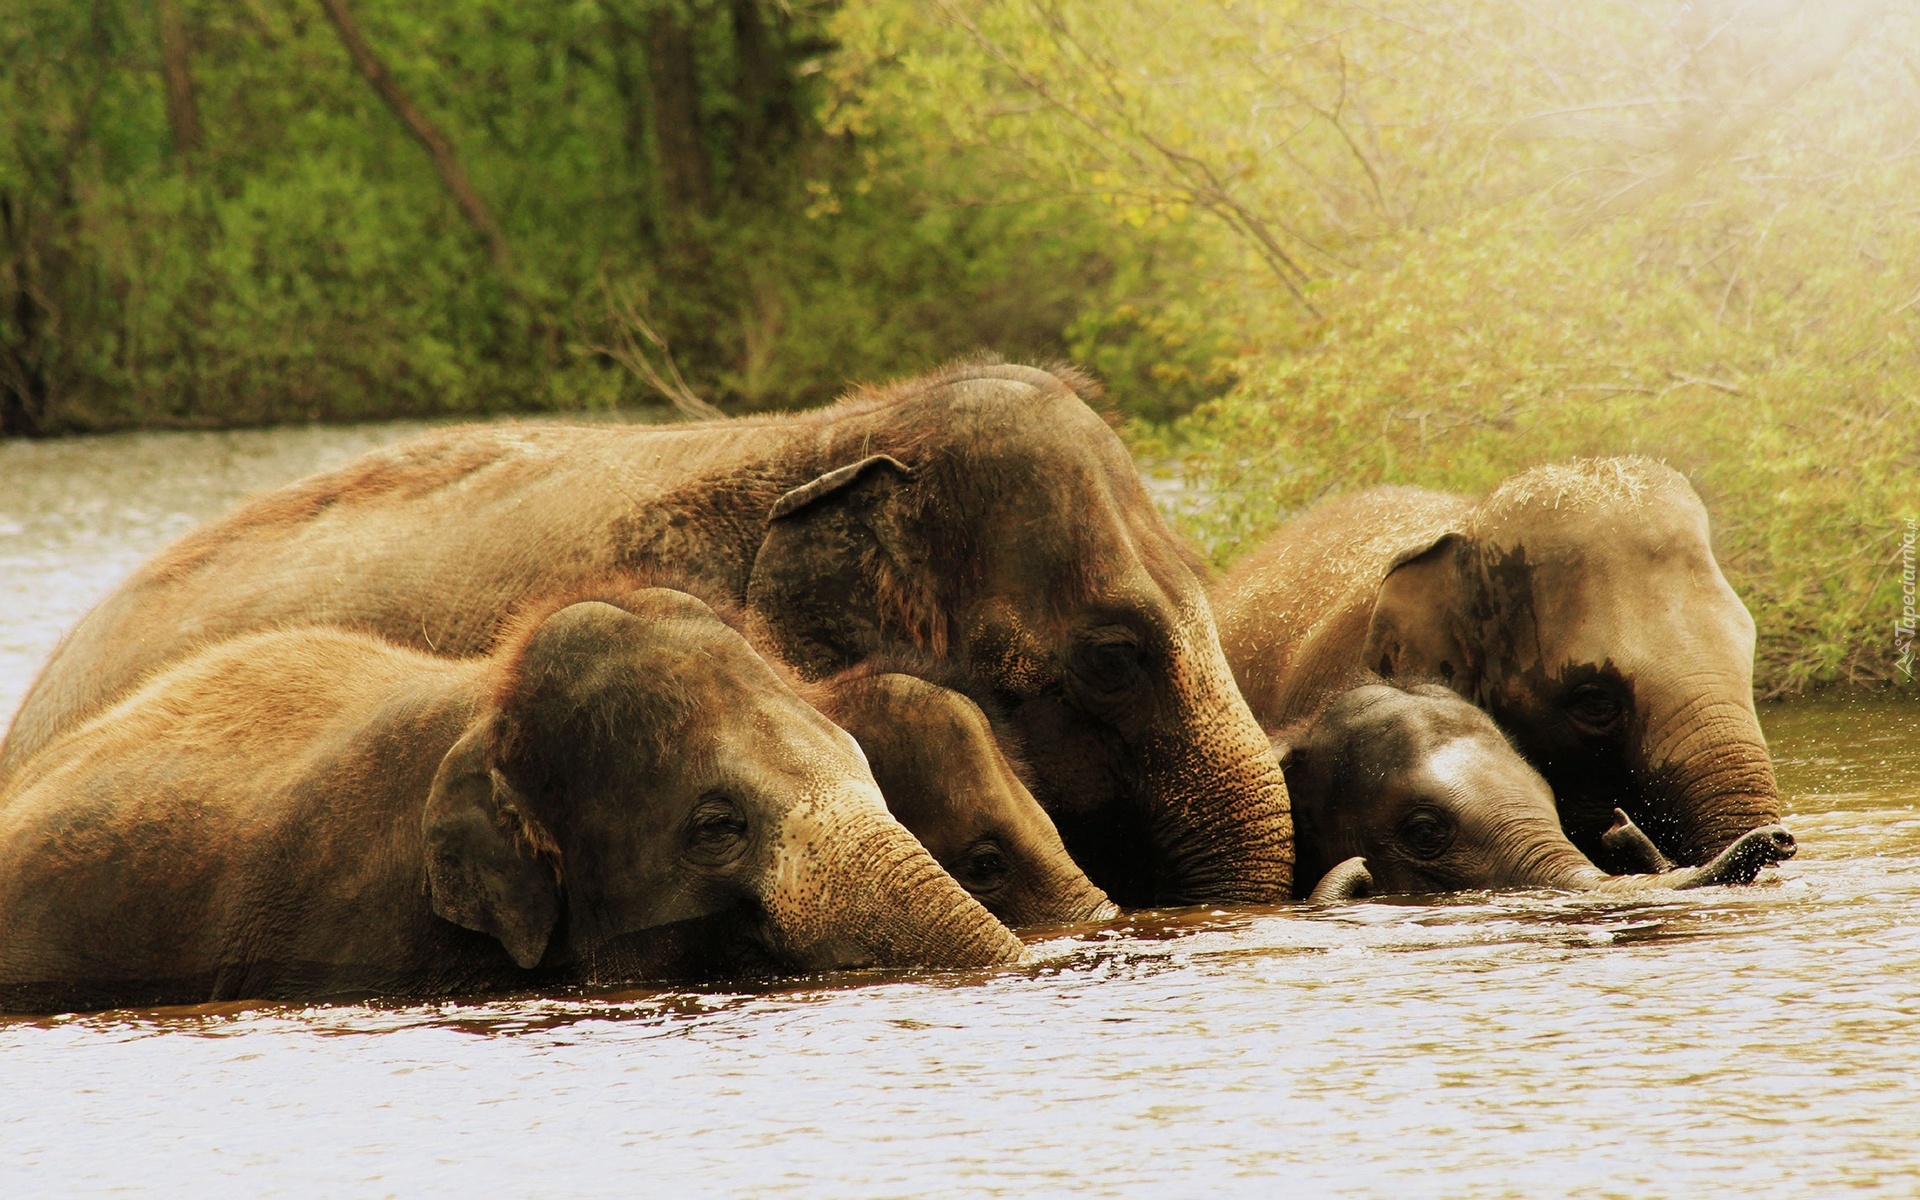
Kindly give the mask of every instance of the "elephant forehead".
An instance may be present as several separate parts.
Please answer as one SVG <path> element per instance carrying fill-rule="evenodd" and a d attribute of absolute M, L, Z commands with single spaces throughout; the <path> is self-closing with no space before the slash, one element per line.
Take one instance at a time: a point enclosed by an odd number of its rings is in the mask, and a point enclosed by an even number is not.
<path fill-rule="evenodd" d="M 1513 784 L 1528 784 L 1538 779 L 1520 756 L 1502 743 L 1496 743 L 1484 736 L 1464 734 L 1449 739 L 1431 750 L 1425 760 L 1425 768 L 1437 784 L 1444 789 L 1470 795 L 1485 788 L 1492 781 Z"/>
<path fill-rule="evenodd" d="M 1488 578 L 1495 584 L 1499 615 L 1510 627 L 1528 633 L 1528 648 L 1537 647 L 1540 668 L 1552 672 L 1611 663 L 1623 673 L 1659 668 L 1662 663 L 1742 657 L 1751 652 L 1743 641 L 1751 622 L 1739 600 L 1724 581 L 1704 544 L 1689 551 L 1639 552 L 1629 545 L 1617 545 L 1602 553 L 1535 558 L 1522 549 L 1490 563 Z"/>
<path fill-rule="evenodd" d="M 1683 499 L 1662 493 L 1642 498 L 1557 507 L 1525 506 L 1478 514 L 1475 535 L 1490 569 L 1509 568 L 1518 561 L 1526 564 L 1542 601 L 1576 600 L 1612 582 L 1632 583 L 1648 574 L 1670 575 L 1678 580 L 1703 570 L 1715 575 L 1706 511 L 1690 493 Z"/>
<path fill-rule="evenodd" d="M 1003 475 L 998 485 L 985 490 L 977 474 L 949 481 L 957 494 L 972 494 L 959 508 L 973 510 L 977 536 L 987 557 L 988 592 L 1011 590 L 1046 595 L 1059 612 L 1093 602 L 1125 588 L 1149 588 L 1168 596 L 1200 596 L 1201 561 L 1170 534 L 1116 440 L 1117 464 L 1084 454 L 1023 454 L 979 475 Z"/>
<path fill-rule="evenodd" d="M 804 714 L 788 710 L 802 707 L 797 700 L 792 706 L 753 705 L 746 713 L 746 731 L 715 730 L 723 748 L 737 757 L 746 757 L 790 780 L 792 785 L 831 790 L 848 781 L 872 784 L 868 761 L 858 742 L 844 731 L 808 709 Z"/>

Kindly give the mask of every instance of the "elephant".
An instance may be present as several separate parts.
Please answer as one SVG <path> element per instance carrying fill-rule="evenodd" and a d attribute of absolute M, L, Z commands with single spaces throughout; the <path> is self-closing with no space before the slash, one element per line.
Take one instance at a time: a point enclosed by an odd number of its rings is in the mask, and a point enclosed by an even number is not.
<path fill-rule="evenodd" d="M 784 684 L 744 639 L 699 601 L 673 590 L 652 589 L 529 608 L 487 656 L 440 658 L 341 628 L 305 627 L 243 635 L 180 661 L 19 766 L 0 797 L 0 1007 L 37 1012 L 243 999 L 471 994 L 565 983 L 589 984 L 864 966 L 984 967 L 1021 960 L 1024 946 L 945 873 L 888 811 L 855 743 Z"/>
<path fill-rule="evenodd" d="M 1121 441 L 1086 401 L 1096 389 L 1076 373 L 974 360 L 892 386 L 862 388 L 824 410 L 668 426 L 498 424 L 431 431 L 257 498 L 151 558 L 77 625 L 36 680 L 0 749 L 0 782 L 55 736 L 101 711 L 145 676 L 209 642 L 289 624 L 345 625 L 436 654 L 482 653 L 512 606 L 531 595 L 631 570 L 671 573 L 702 599 L 741 605 L 756 640 L 817 680 L 890 650 L 925 653 L 944 665 L 962 692 L 1004 712 L 1031 757 L 1033 791 L 1085 872 L 1120 904 L 1268 902 L 1291 891 L 1291 830 L 1282 774 L 1225 661 L 1193 553 L 1162 524 Z"/>
<path fill-rule="evenodd" d="M 890 811 L 964 888 L 1004 923 L 1014 928 L 1110 920 L 1120 912 L 1070 858 L 1053 823 L 1024 784 L 1024 765 L 1011 760 L 999 743 L 986 712 L 964 695 L 914 674 L 857 667 L 822 684 L 809 699 L 860 744 Z"/>
<path fill-rule="evenodd" d="M 1360 894 L 1427 893 L 1476 889 L 1547 888 L 1610 893 L 1751 883 L 1761 868 L 1793 855 L 1795 840 L 1778 824 L 1746 832 L 1708 864 L 1647 874 L 1605 874 L 1564 835 L 1549 785 L 1514 748 L 1488 715 L 1444 686 L 1373 682 L 1338 693 L 1319 714 L 1275 736 L 1295 810 L 1298 879 L 1321 881 L 1300 896 L 1318 903 L 1348 900 Z M 1623 814 L 1612 836 L 1618 841 L 1646 840 Z"/>
<path fill-rule="evenodd" d="M 1673 860 L 1705 863 L 1749 829 L 1778 823 L 1781 804 L 1752 693 L 1755 624 L 1714 561 L 1705 506 L 1681 474 L 1650 459 L 1626 456 L 1544 465 L 1511 477 L 1483 499 L 1395 485 L 1330 498 L 1276 531 L 1217 582 L 1213 594 L 1223 647 L 1245 697 L 1265 728 L 1278 728 L 1315 711 L 1359 669 L 1400 680 L 1442 682 L 1492 715 L 1552 787 L 1566 831 L 1584 853 L 1615 870 L 1625 867 L 1601 840 L 1616 808 L 1625 810 Z"/>

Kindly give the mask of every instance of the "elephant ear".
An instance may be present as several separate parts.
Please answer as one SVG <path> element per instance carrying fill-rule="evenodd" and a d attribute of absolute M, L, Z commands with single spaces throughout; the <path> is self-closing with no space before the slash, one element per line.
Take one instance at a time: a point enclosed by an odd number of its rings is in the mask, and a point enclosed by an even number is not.
<path fill-rule="evenodd" d="M 1452 531 L 1395 559 L 1377 593 L 1360 664 L 1386 678 L 1405 680 L 1438 680 L 1464 695 L 1471 695 L 1480 666 L 1467 636 L 1465 538 Z"/>
<path fill-rule="evenodd" d="M 928 583 L 926 540 L 913 528 L 909 509 L 916 484 L 914 470 L 889 455 L 876 454 L 828 472 L 783 494 L 770 509 L 766 533 L 755 559 L 747 588 L 747 604 L 781 656 L 814 679 L 903 641 L 944 653 L 944 625 Z"/>
<path fill-rule="evenodd" d="M 493 740 L 492 721 L 483 717 L 445 756 L 433 782 L 423 819 L 424 847 L 432 910 L 441 918 L 498 939 L 518 966 L 530 968 L 540 963 L 559 913 L 559 891 L 554 869 L 534 852 L 523 835 L 531 823 L 513 787 L 489 767 L 488 753 Z"/>

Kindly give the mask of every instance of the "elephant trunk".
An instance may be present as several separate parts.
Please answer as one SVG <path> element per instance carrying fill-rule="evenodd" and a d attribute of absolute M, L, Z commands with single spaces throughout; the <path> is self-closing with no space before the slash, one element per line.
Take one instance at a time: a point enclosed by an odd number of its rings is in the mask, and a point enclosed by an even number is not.
<path fill-rule="evenodd" d="M 1663 725 L 1648 730 L 1648 801 L 1637 814 L 1651 836 L 1677 862 L 1695 864 L 1709 861 L 1751 830 L 1780 822 L 1780 801 L 1771 761 L 1756 717 L 1748 705 L 1730 700 L 1684 707 Z"/>
<path fill-rule="evenodd" d="M 1331 868 L 1321 879 L 1306 898 L 1306 902 L 1312 904 L 1344 903 L 1371 895 L 1374 881 L 1363 857 L 1352 857 Z"/>
<path fill-rule="evenodd" d="M 807 821 L 790 822 L 777 854 L 774 880 L 763 901 L 769 941 L 776 953 L 802 969 L 819 970 L 862 966 L 968 968 L 1007 964 L 1025 957 L 1022 943 L 959 885 L 933 859 L 914 837 L 887 813 L 875 793 L 872 803 Z"/>
<path fill-rule="evenodd" d="M 1226 767 L 1185 758 L 1172 775 L 1207 778 L 1213 783 L 1207 790 L 1176 790 L 1151 813 L 1155 843 L 1163 848 L 1167 864 L 1156 887 L 1155 901 L 1160 904 L 1267 903 L 1291 897 L 1294 851 L 1293 829 L 1284 776 L 1266 738 L 1257 736 L 1258 752 Z"/>
<path fill-rule="evenodd" d="M 1622 893 L 1661 889 L 1679 889 L 1752 883 L 1762 868 L 1792 857 L 1797 849 L 1792 835 L 1778 824 L 1753 829 L 1733 840 L 1721 853 L 1702 866 L 1678 868 L 1657 873 L 1628 875 L 1606 875 L 1569 846 L 1575 861 L 1557 855 L 1556 869 L 1541 878 L 1542 884 L 1567 890 Z"/>
<path fill-rule="evenodd" d="M 1061 849 L 1058 862 L 1048 862 L 1036 878 L 1020 887 L 1019 891 L 994 905 L 995 914 L 1011 927 L 1061 925 L 1114 920 L 1122 912 L 1102 890 L 1091 882 Z"/>

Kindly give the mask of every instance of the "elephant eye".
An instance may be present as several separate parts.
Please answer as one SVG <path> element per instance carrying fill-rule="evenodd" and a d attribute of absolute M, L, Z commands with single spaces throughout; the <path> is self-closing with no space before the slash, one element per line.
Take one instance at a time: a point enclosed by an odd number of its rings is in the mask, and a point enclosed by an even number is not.
<path fill-rule="evenodd" d="M 967 847 L 959 860 L 955 874 L 958 881 L 970 892 L 976 894 L 989 893 L 1004 885 L 1013 874 L 1012 865 L 997 842 L 992 837 L 982 837 Z"/>
<path fill-rule="evenodd" d="M 1618 698 L 1608 689 L 1598 684 L 1584 683 L 1572 689 L 1565 704 L 1569 714 L 1579 724 L 1596 731 L 1603 731 L 1614 725 L 1622 716 L 1623 707 Z"/>
<path fill-rule="evenodd" d="M 701 799 L 694 807 L 687 820 L 683 836 L 687 857 L 707 866 L 723 866 L 738 858 L 747 846 L 748 821 L 737 803 L 725 795 L 709 795 Z"/>
<path fill-rule="evenodd" d="M 1076 644 L 1073 654 L 1073 670 L 1076 677 L 1088 688 L 1098 694 L 1113 695 L 1130 690 L 1138 684 L 1145 675 L 1140 647 L 1130 634 L 1119 631 L 1107 631 Z"/>
<path fill-rule="evenodd" d="M 1423 806 L 1413 809 L 1401 822 L 1398 833 L 1400 841 L 1420 859 L 1431 859 L 1439 856 L 1452 844 L 1457 828 L 1449 817 L 1435 809 Z"/>

